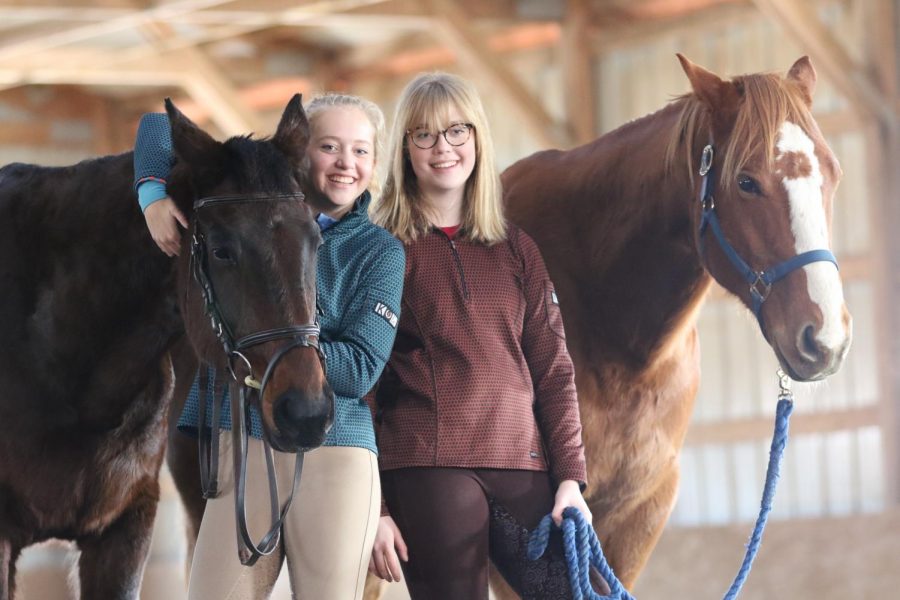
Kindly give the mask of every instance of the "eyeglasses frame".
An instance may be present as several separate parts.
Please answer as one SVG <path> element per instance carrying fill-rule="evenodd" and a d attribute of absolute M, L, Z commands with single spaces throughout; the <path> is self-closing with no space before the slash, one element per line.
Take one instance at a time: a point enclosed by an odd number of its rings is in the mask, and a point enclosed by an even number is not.
<path fill-rule="evenodd" d="M 438 142 L 439 137 L 443 136 L 445 140 L 450 146 L 459 147 L 468 142 L 471 138 L 471 134 L 475 129 L 474 124 L 466 122 L 461 122 L 452 124 L 443 130 L 439 130 L 435 132 L 434 143 L 427 147 L 423 147 L 417 144 L 412 134 L 416 130 L 407 129 L 406 133 L 411 142 L 418 148 L 422 150 L 428 150 L 434 148 Z M 469 134 L 463 142 L 458 144 L 451 143 L 447 136 L 447 131 L 458 126 L 465 126 Z"/>

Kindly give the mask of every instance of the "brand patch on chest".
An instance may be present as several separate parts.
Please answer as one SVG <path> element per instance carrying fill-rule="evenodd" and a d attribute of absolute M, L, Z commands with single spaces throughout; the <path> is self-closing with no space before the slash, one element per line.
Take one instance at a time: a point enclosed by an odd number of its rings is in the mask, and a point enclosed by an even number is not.
<path fill-rule="evenodd" d="M 374 312 L 380 316 L 388 322 L 392 327 L 396 329 L 398 322 L 398 318 L 396 314 L 388 308 L 385 304 L 381 302 L 377 302 L 374 307 Z"/>

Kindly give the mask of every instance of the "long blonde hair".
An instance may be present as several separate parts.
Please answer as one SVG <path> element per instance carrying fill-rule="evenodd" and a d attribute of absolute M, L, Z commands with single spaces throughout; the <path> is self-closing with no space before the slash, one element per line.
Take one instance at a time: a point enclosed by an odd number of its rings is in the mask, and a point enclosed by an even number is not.
<path fill-rule="evenodd" d="M 306 107 L 306 112 L 310 125 L 313 129 L 318 118 L 325 111 L 335 108 L 356 108 L 362 111 L 373 126 L 374 132 L 374 163 L 377 167 L 379 158 L 382 154 L 385 129 L 385 120 L 383 112 L 375 103 L 355 95 L 327 92 L 314 97 Z M 372 173 L 371 179 L 367 188 L 373 199 L 378 198 L 381 192 L 381 184 L 376 167 Z"/>
<path fill-rule="evenodd" d="M 419 74 L 406 86 L 397 105 L 391 131 L 390 163 L 383 195 L 374 205 L 371 211 L 373 221 L 382 226 L 403 242 L 410 242 L 430 230 L 432 226 L 408 156 L 406 131 L 421 126 L 435 131 L 447 126 L 450 112 L 454 108 L 459 111 L 464 121 L 474 125 L 474 131 L 476 156 L 474 169 L 465 186 L 463 201 L 463 211 L 460 235 L 465 239 L 491 244 L 506 238 L 506 223 L 503 215 L 500 180 L 496 170 L 492 138 L 483 106 L 476 90 L 470 83 L 455 75 L 441 72 Z"/>

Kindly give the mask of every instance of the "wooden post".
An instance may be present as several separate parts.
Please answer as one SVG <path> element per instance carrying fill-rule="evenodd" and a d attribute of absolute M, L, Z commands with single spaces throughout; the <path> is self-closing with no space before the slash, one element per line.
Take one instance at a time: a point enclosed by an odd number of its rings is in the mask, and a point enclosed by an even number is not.
<path fill-rule="evenodd" d="M 596 83 L 594 78 L 591 45 L 588 38 L 591 17 L 590 8 L 584 0 L 568 0 L 561 41 L 562 64 L 567 118 L 570 136 L 574 143 L 582 144 L 591 141 L 597 136 L 596 117 L 597 107 Z"/>
<path fill-rule="evenodd" d="M 900 504 L 900 311 L 895 300 L 900 296 L 900 244 L 896 232 L 900 226 L 900 205 L 897 191 L 900 187 L 900 134 L 897 127 L 877 123 L 867 129 L 867 161 L 869 165 L 868 179 L 871 183 L 873 258 L 875 276 L 871 279 L 875 290 L 875 311 L 878 335 L 876 346 L 879 358 L 880 420 L 884 452 L 885 492 L 887 505 Z M 896 54 L 898 41 L 895 31 L 897 15 L 897 0 L 878 0 L 863 3 L 865 29 L 868 33 L 866 49 L 866 56 L 885 102 L 895 108 L 898 104 L 898 90 Z"/>

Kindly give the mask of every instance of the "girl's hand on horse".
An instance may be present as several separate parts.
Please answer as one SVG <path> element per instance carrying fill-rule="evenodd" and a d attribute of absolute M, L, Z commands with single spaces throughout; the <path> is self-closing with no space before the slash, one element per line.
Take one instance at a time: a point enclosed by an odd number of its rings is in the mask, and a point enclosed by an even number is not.
<path fill-rule="evenodd" d="M 189 222 L 170 197 L 165 197 L 148 205 L 144 211 L 145 219 L 152 238 L 163 252 L 170 257 L 177 256 L 180 250 L 181 233 L 178 228 L 179 223 L 187 230 Z"/>
<path fill-rule="evenodd" d="M 577 508 L 583 515 L 589 524 L 592 522 L 592 515 L 581 493 L 579 482 L 572 480 L 564 480 L 558 487 L 555 497 L 554 506 L 552 510 L 552 519 L 557 526 L 562 526 L 563 510 L 570 506 Z"/>
<path fill-rule="evenodd" d="M 402 581 L 402 572 L 399 560 L 408 561 L 408 554 L 407 547 L 398 527 L 390 516 L 382 516 L 379 521 L 374 544 L 368 568 L 369 572 L 389 582 Z"/>

